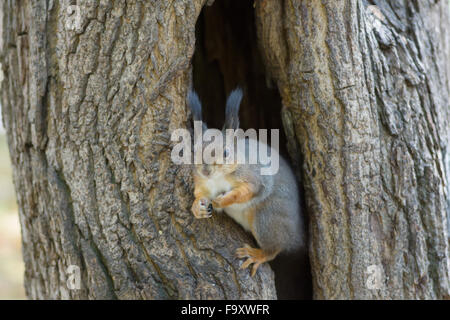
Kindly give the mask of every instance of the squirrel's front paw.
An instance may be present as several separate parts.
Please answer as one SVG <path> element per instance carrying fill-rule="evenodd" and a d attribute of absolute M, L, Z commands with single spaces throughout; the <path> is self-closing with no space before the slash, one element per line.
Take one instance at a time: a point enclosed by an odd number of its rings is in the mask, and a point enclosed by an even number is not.
<path fill-rule="evenodd" d="M 226 198 L 225 197 L 226 193 L 222 193 L 213 200 L 212 201 L 213 207 L 216 208 L 223 208 L 227 206 L 225 202 Z"/>
<path fill-rule="evenodd" d="M 212 216 L 213 208 L 212 204 L 210 200 L 205 198 L 200 198 L 202 199 L 195 199 L 194 201 L 191 209 L 195 217 L 195 218 L 199 219 L 204 218 L 209 218 Z"/>

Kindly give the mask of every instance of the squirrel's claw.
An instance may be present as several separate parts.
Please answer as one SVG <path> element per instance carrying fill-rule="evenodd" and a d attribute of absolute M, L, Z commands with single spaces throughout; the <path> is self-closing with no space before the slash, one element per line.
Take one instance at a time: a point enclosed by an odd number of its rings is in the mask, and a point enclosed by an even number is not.
<path fill-rule="evenodd" d="M 248 258 L 243 263 L 239 269 L 244 269 L 248 268 L 252 263 L 253 265 L 251 273 L 252 278 L 255 275 L 258 268 L 261 264 L 271 259 L 271 255 L 260 249 L 253 248 L 246 244 L 245 244 L 243 248 L 238 248 L 236 251 L 236 256 L 239 258 Z"/>
<path fill-rule="evenodd" d="M 200 219 L 205 218 L 209 218 L 212 216 L 213 208 L 211 202 L 207 199 L 203 198 L 201 199 L 196 199 L 193 204 L 191 209 L 193 213 L 195 218 Z"/>
<path fill-rule="evenodd" d="M 240 269 L 244 269 L 248 268 L 251 264 L 255 262 L 253 258 L 247 258 L 247 260 L 241 265 Z"/>
<path fill-rule="evenodd" d="M 248 249 L 252 249 L 248 244 L 244 244 L 244 246 L 245 247 L 236 249 L 236 250 L 235 254 L 237 258 L 243 258 L 250 257 L 249 252 L 248 254 Z"/>
<path fill-rule="evenodd" d="M 251 274 L 251 278 L 252 277 L 255 275 L 257 270 L 261 263 L 262 262 L 258 262 L 254 263 L 254 264 L 252 268 Z"/>

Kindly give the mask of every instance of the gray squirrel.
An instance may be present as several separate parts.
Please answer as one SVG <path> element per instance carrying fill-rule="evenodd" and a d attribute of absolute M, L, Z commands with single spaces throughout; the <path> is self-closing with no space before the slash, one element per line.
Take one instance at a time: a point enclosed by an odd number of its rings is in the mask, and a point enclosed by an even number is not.
<path fill-rule="evenodd" d="M 273 149 L 264 144 L 270 151 L 272 156 L 279 155 L 279 171 L 272 175 L 261 175 L 262 163 L 251 164 L 234 162 L 230 163 L 198 164 L 194 166 L 194 192 L 195 198 L 191 209 L 196 219 L 208 218 L 212 216 L 213 210 L 223 211 L 232 218 L 246 230 L 252 234 L 260 248 L 253 248 L 248 245 L 236 249 L 236 257 L 241 258 L 247 258 L 240 268 L 244 269 L 253 264 L 251 275 L 254 276 L 259 266 L 263 263 L 273 260 L 280 252 L 295 251 L 305 248 L 304 223 L 299 201 L 299 191 L 294 174 L 285 160 Z M 239 129 L 239 109 L 243 94 L 241 89 L 235 89 L 229 96 L 226 103 L 225 122 L 222 131 L 225 136 L 225 129 Z M 194 121 L 202 121 L 202 108 L 199 98 L 195 92 L 189 91 L 187 99 L 187 103 L 191 111 Z M 248 151 L 249 139 L 246 139 L 245 151 Z M 203 130 L 207 128 L 206 124 L 202 122 Z M 235 152 L 245 152 L 236 148 Z M 260 146 L 262 142 L 256 141 Z"/>

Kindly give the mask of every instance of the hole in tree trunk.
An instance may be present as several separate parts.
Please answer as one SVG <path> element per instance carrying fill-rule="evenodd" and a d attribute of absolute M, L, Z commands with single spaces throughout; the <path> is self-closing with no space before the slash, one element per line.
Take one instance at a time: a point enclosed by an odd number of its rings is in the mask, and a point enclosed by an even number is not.
<path fill-rule="evenodd" d="M 228 94 L 239 85 L 244 91 L 244 96 L 240 110 L 240 127 L 244 129 L 253 128 L 280 129 L 280 152 L 287 157 L 286 140 L 281 121 L 281 99 L 275 84 L 272 89 L 267 87 L 264 67 L 257 44 L 254 16 L 253 1 L 241 0 L 237 1 L 217 0 L 212 6 L 204 8 L 197 22 L 196 33 L 196 50 L 193 61 L 194 71 L 194 87 L 197 91 L 203 103 L 203 115 L 209 127 L 221 129 L 224 121 L 225 101 Z"/>
<path fill-rule="evenodd" d="M 240 110 L 240 127 L 245 130 L 249 128 L 260 129 L 280 129 L 280 153 L 284 158 L 289 160 L 286 145 L 287 143 L 281 120 L 281 97 L 274 83 L 272 89 L 268 87 L 264 66 L 258 47 L 253 4 L 253 0 L 216 0 L 212 6 L 204 8 L 198 19 L 196 27 L 196 49 L 193 59 L 193 77 L 194 87 L 202 101 L 203 109 L 203 118 L 209 127 L 221 129 L 224 121 L 225 103 L 227 95 L 236 87 L 240 86 L 244 91 L 244 96 Z M 271 264 L 276 276 L 277 295 L 279 299 L 307 299 L 311 297 L 309 262 L 296 255 L 279 255 Z"/>

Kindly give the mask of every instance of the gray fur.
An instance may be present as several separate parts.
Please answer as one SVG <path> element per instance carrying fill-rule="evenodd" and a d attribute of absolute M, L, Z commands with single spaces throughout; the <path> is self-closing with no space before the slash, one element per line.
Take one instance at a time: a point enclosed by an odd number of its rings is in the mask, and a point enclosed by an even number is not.
<path fill-rule="evenodd" d="M 240 210 L 245 210 L 252 206 L 256 210 L 252 233 L 261 249 L 267 252 L 277 253 L 283 251 L 292 251 L 305 247 L 304 224 L 299 201 L 299 191 L 295 177 L 287 162 L 279 155 L 279 171 L 273 175 L 261 175 L 261 169 L 264 165 L 260 163 L 256 164 L 238 164 L 236 169 L 232 174 L 235 180 L 251 184 L 253 188 L 254 197 L 248 202 L 244 204 L 234 204 L 224 208 L 225 212 L 239 222 L 236 216 Z M 226 117 L 223 129 L 239 129 L 239 107 L 243 96 L 242 90 L 238 88 L 231 92 L 226 104 Z M 194 115 L 194 120 L 201 120 L 201 105 L 197 95 L 192 91 L 188 96 L 188 100 Z M 249 153 L 250 139 L 246 139 L 244 148 L 247 156 Z M 215 166 L 203 164 L 202 167 L 214 171 Z M 278 151 L 271 149 L 269 156 L 273 157 Z M 225 193 L 231 190 L 216 190 L 216 191 Z M 219 194 L 211 194 L 212 200 Z M 235 157 L 237 152 L 242 152 L 235 147 Z"/>
<path fill-rule="evenodd" d="M 193 121 L 201 121 L 203 122 L 202 123 L 202 128 L 203 132 L 208 129 L 206 123 L 202 121 L 202 119 L 202 106 L 199 98 L 196 92 L 192 90 L 189 90 L 187 97 L 187 104 L 191 111 L 192 115 Z"/>
<path fill-rule="evenodd" d="M 199 98 L 195 91 L 190 90 L 188 93 L 187 100 L 188 105 L 191 111 L 192 115 L 194 121 L 202 121 L 202 106 Z"/>
<path fill-rule="evenodd" d="M 235 129 L 235 130 L 239 128 L 239 111 L 240 105 L 243 95 L 242 89 L 237 88 L 231 92 L 227 100 L 226 105 L 225 117 L 225 121 L 223 129 Z"/>
<path fill-rule="evenodd" d="M 256 195 L 251 201 L 250 205 L 255 207 L 256 211 L 255 222 L 255 230 L 254 235 L 260 248 L 269 252 L 284 251 L 292 251 L 297 250 L 305 246 L 304 229 L 305 228 L 300 206 L 299 197 L 299 191 L 295 177 L 287 162 L 280 155 L 279 170 L 275 175 L 260 175 L 261 164 L 252 165 L 240 165 L 237 170 L 233 173 L 237 179 L 252 183 L 256 189 Z"/>

